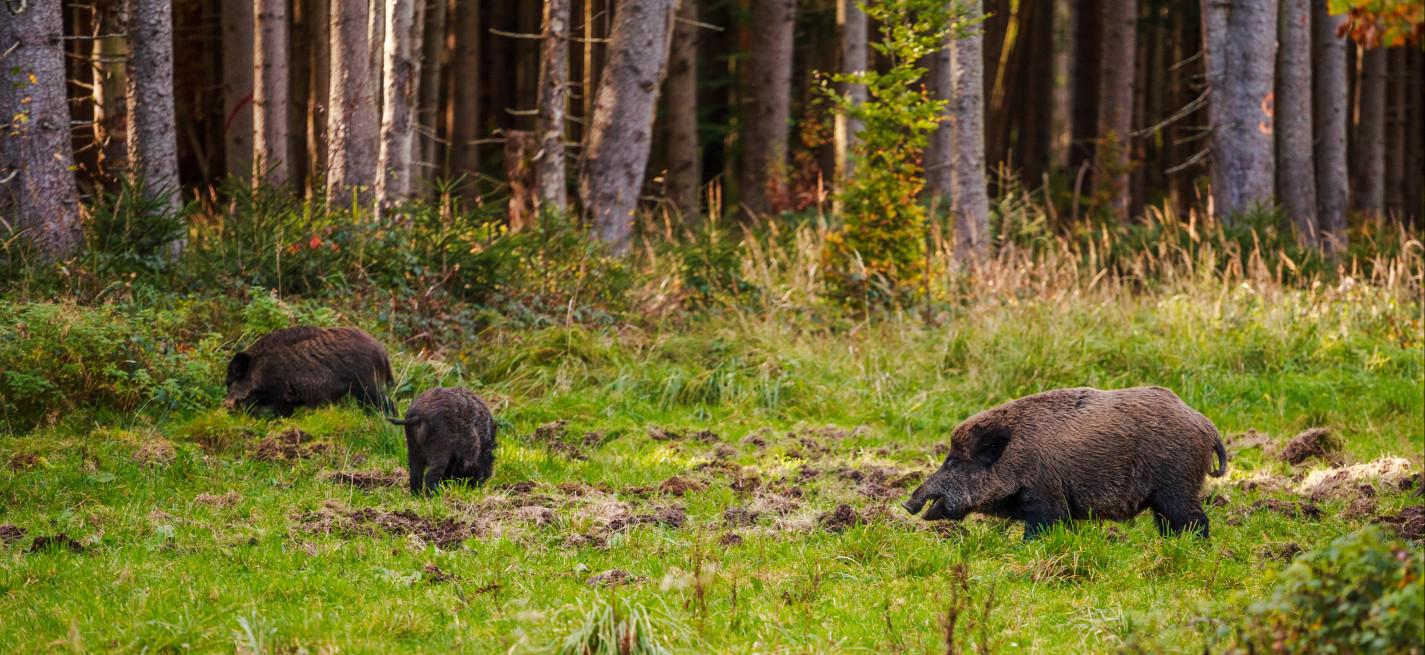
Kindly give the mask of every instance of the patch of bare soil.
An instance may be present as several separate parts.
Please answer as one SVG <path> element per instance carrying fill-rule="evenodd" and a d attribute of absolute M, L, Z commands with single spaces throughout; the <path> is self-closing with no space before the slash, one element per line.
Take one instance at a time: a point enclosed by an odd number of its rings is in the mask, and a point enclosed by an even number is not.
<path fill-rule="evenodd" d="M 12 455 L 7 462 L 7 466 L 13 471 L 24 471 L 32 469 L 39 465 L 39 457 L 32 453 L 20 452 Z"/>
<path fill-rule="evenodd" d="M 1311 459 L 1315 459 L 1333 464 L 1339 464 L 1341 444 L 1326 427 L 1314 427 L 1301 432 L 1288 441 L 1280 453 L 1280 459 L 1294 466 L 1300 465 Z"/>
<path fill-rule="evenodd" d="M 1393 528 L 1403 538 L 1415 541 L 1425 540 L 1425 505 L 1419 505 L 1406 508 L 1396 515 L 1383 515 L 1378 518 L 1380 522 Z"/>
<path fill-rule="evenodd" d="M 818 520 L 818 524 L 828 532 L 839 533 L 862 523 L 862 518 L 850 505 L 840 504 L 833 511 L 823 514 Z"/>
<path fill-rule="evenodd" d="M 586 580 L 586 584 L 591 587 L 609 587 L 641 583 L 647 579 L 642 576 L 637 576 L 621 569 L 610 569 L 591 576 Z"/>
<path fill-rule="evenodd" d="M 515 519 L 533 524 L 541 527 L 552 523 L 555 517 L 554 511 L 550 508 L 538 505 L 525 505 L 511 509 L 510 516 Z"/>
<path fill-rule="evenodd" d="M 572 534 L 565 538 L 564 543 L 565 547 L 572 548 L 594 547 L 600 549 L 606 549 L 608 546 L 608 539 L 606 535 L 590 534 L 577 534 Z"/>
<path fill-rule="evenodd" d="M 647 431 L 649 438 L 655 441 L 681 441 L 684 437 L 683 433 L 673 429 L 656 426 L 650 426 Z"/>
<path fill-rule="evenodd" d="M 708 486 L 704 483 L 696 480 L 674 475 L 663 482 L 658 486 L 658 491 L 663 494 L 681 497 L 690 492 L 696 492 L 705 490 Z"/>
<path fill-rule="evenodd" d="M 294 426 L 281 432 L 267 436 L 252 449 L 251 454 L 254 459 L 266 461 L 288 461 L 307 458 L 330 452 L 331 444 L 317 441 L 310 435 Z"/>
<path fill-rule="evenodd" d="M 1231 499 L 1229 495 L 1223 492 L 1215 492 L 1208 496 L 1205 501 L 1208 506 L 1221 508 L 1229 506 L 1231 503 Z"/>
<path fill-rule="evenodd" d="M 446 548 L 457 546 L 477 533 L 475 525 L 451 518 L 436 519 L 422 517 L 409 510 L 400 510 L 388 512 L 373 508 L 350 510 L 336 502 L 330 502 L 322 509 L 302 515 L 296 526 L 302 532 L 351 535 L 358 534 L 371 534 L 381 531 L 394 536 L 414 535 L 427 542 Z"/>
<path fill-rule="evenodd" d="M 902 495 L 904 490 L 912 486 L 916 479 L 916 474 L 903 472 L 896 468 L 887 466 L 872 465 L 863 467 L 842 467 L 836 470 L 836 474 L 843 479 L 857 484 L 857 490 L 861 494 L 877 500 L 888 500 Z"/>
<path fill-rule="evenodd" d="M 1294 542 L 1287 542 L 1287 543 L 1271 545 L 1265 549 L 1265 556 L 1271 559 L 1290 562 L 1303 550 L 1301 546 Z"/>
<path fill-rule="evenodd" d="M 8 545 L 21 539 L 26 535 L 26 530 L 17 526 L 10 524 L 0 524 L 0 543 Z"/>
<path fill-rule="evenodd" d="M 735 527 L 744 527 L 754 525 L 760 515 L 756 512 L 748 508 L 740 507 L 732 507 L 724 510 L 723 517 L 725 523 L 730 526 Z"/>
<path fill-rule="evenodd" d="M 739 476 L 732 480 L 729 486 L 736 492 L 742 494 L 754 492 L 762 485 L 761 479 L 755 475 L 750 475 L 746 476 Z"/>
<path fill-rule="evenodd" d="M 618 532 L 630 527 L 638 525 L 653 525 L 677 529 L 682 526 L 686 519 L 686 512 L 681 506 L 670 505 L 666 506 L 656 507 L 650 512 L 639 514 L 625 514 L 614 518 L 607 523 L 608 532 Z"/>
<path fill-rule="evenodd" d="M 220 495 L 216 495 L 208 493 L 201 493 L 194 497 L 194 502 L 215 507 L 227 507 L 233 505 L 240 499 L 240 495 L 236 492 L 231 490 Z"/>
<path fill-rule="evenodd" d="M 426 582 L 433 584 L 438 584 L 460 579 L 459 577 L 441 570 L 436 564 L 427 564 L 422 568 L 423 577 Z"/>
<path fill-rule="evenodd" d="M 1259 432 L 1254 429 L 1249 429 L 1243 433 L 1227 435 L 1224 441 L 1224 445 L 1229 449 L 1233 451 L 1242 450 L 1255 447 L 1268 448 L 1273 445 L 1273 440 L 1269 435 Z"/>
<path fill-rule="evenodd" d="M 1371 518 L 1375 514 L 1377 506 L 1377 501 L 1371 496 L 1363 495 L 1354 499 L 1343 512 L 1343 517 L 1348 519 L 1357 520 L 1361 520 Z"/>
<path fill-rule="evenodd" d="M 68 550 L 74 553 L 82 553 L 85 549 L 80 543 L 64 533 L 60 533 L 52 536 L 39 536 L 35 538 L 27 552 L 32 553 L 48 550 Z"/>
<path fill-rule="evenodd" d="M 387 471 L 342 471 L 328 470 L 320 473 L 318 478 L 324 481 L 350 485 L 362 489 L 371 489 L 385 487 L 398 487 L 407 483 L 407 473 L 399 469 L 394 469 Z"/>
<path fill-rule="evenodd" d="M 728 532 L 721 535 L 718 541 L 719 545 L 726 547 L 740 545 L 743 541 L 743 537 L 735 532 Z"/>
<path fill-rule="evenodd" d="M 503 487 L 498 488 L 498 490 L 517 495 L 527 494 L 533 491 L 538 487 L 538 483 L 528 480 L 513 483 Z"/>
<path fill-rule="evenodd" d="M 550 451 L 573 460 L 584 461 L 588 459 L 579 446 L 574 445 L 567 440 L 567 421 L 562 419 L 539 425 L 531 437 L 534 442 L 545 445 Z M 603 436 L 596 433 L 589 433 L 596 436 L 595 441 L 601 440 Z"/>
<path fill-rule="evenodd" d="M 1319 519 L 1322 515 L 1322 511 L 1318 505 L 1309 501 L 1287 501 L 1276 499 L 1265 499 L 1254 502 L 1251 511 L 1266 510 L 1293 518 Z"/>
<path fill-rule="evenodd" d="M 1413 475 L 1402 478 L 1397 484 L 1398 489 L 1402 491 L 1409 491 L 1413 489 L 1417 495 L 1425 495 L 1425 472 L 1418 472 Z"/>
<path fill-rule="evenodd" d="M 133 460 L 141 466 L 148 467 L 164 467 L 171 463 L 176 456 L 176 451 L 172 443 L 162 438 L 151 438 L 142 442 L 133 454 Z"/>

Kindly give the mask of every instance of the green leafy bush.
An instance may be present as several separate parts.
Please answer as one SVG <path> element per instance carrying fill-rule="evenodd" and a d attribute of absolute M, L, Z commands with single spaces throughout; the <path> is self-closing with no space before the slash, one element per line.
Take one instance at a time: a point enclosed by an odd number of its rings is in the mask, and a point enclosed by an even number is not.
<path fill-rule="evenodd" d="M 1326 653 L 1425 653 L 1425 585 L 1420 552 L 1388 538 L 1377 527 L 1371 527 L 1339 537 L 1326 547 L 1299 557 L 1284 571 L 1270 598 L 1250 606 L 1248 623 L 1238 632 L 1237 652 Z"/>

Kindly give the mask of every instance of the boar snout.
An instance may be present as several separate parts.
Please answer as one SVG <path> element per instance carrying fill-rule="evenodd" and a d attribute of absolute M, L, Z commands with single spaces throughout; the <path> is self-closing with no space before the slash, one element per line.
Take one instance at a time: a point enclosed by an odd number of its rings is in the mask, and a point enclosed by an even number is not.
<path fill-rule="evenodd" d="M 232 397 L 227 397 L 223 402 L 223 406 L 226 410 L 231 411 L 237 409 L 237 403 L 236 399 Z"/>
<path fill-rule="evenodd" d="M 924 501 L 919 501 L 912 499 L 902 503 L 902 506 L 909 514 L 914 515 L 920 512 L 924 505 Z"/>

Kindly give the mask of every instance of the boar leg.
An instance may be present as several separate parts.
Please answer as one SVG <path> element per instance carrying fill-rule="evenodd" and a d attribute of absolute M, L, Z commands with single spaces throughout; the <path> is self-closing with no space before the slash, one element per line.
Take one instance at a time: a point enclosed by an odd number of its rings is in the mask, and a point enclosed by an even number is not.
<path fill-rule="evenodd" d="M 1209 520 L 1196 500 L 1186 500 L 1170 495 L 1165 498 L 1156 498 L 1150 503 L 1154 514 L 1155 523 L 1160 533 L 1165 536 L 1171 534 L 1176 535 L 1186 530 L 1191 531 L 1204 538 L 1209 538 Z"/>
<path fill-rule="evenodd" d="M 1033 492 L 1025 492 L 1022 496 L 1022 504 L 1020 508 L 1020 516 L 1025 525 L 1024 541 L 1031 541 L 1037 538 L 1039 534 L 1056 524 L 1069 520 L 1069 514 L 1062 504 L 1048 499 L 1041 495 Z"/>

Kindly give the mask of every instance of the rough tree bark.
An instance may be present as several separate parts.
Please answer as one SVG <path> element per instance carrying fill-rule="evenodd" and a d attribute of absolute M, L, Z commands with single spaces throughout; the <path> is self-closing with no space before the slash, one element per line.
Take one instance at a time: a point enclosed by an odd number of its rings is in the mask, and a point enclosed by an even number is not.
<path fill-rule="evenodd" d="M 330 56 L 331 68 L 327 128 L 328 161 L 326 198 L 330 206 L 344 206 L 353 201 L 353 194 L 358 205 L 367 205 L 376 171 L 378 125 L 367 41 L 368 27 L 368 5 L 366 0 L 331 0 Z"/>
<path fill-rule="evenodd" d="M 858 4 L 862 0 L 837 0 L 837 21 L 840 39 L 840 72 L 848 74 L 866 71 L 868 58 L 868 21 L 865 13 Z M 859 139 L 858 135 L 862 128 L 861 121 L 843 112 L 839 112 L 835 115 L 833 132 L 834 166 L 835 199 L 854 173 L 854 164 L 850 156 Z M 845 84 L 842 90 L 854 105 L 862 104 L 868 99 L 865 84 Z M 944 150 L 935 152 L 942 157 L 934 160 L 943 167 Z M 841 213 L 838 199 L 833 209 L 834 213 Z M 937 133 L 948 130 L 943 124 Z M 934 57 L 946 59 L 938 53 Z M 948 56 L 948 50 L 943 50 L 944 55 Z M 927 170 L 931 166 L 927 160 Z"/>
<path fill-rule="evenodd" d="M 1113 219 L 1122 225 L 1130 220 L 1130 176 L 1132 169 L 1132 123 L 1134 103 L 1137 6 L 1136 0 L 1104 0 L 1102 7 L 1103 42 L 1098 94 L 1098 141 L 1096 147 L 1096 173 L 1093 179 L 1096 199 L 1107 201 Z"/>
<path fill-rule="evenodd" d="M 132 173 L 142 180 L 144 193 L 151 198 L 163 199 L 168 212 L 177 212 L 181 204 L 178 171 L 174 90 L 173 35 L 171 0 L 128 0 L 130 56 L 128 61 L 127 108 L 128 157 Z M 181 241 L 176 243 L 175 255 L 181 248 Z"/>
<path fill-rule="evenodd" d="M 1280 0 L 1276 96 L 1278 123 L 1276 133 L 1277 194 L 1285 213 L 1296 229 L 1298 241 L 1306 247 L 1316 247 L 1320 241 L 1317 233 L 1315 168 L 1313 160 L 1312 84 L 1311 69 L 1311 0 Z"/>
<path fill-rule="evenodd" d="M 1204 48 L 1210 93 L 1212 196 L 1213 214 L 1227 219 L 1254 206 L 1270 206 L 1274 197 L 1273 106 L 1274 72 L 1276 41 L 1263 35 L 1276 34 L 1277 0 L 1255 0 L 1251 2 L 1232 2 L 1228 0 L 1203 0 Z"/>
<path fill-rule="evenodd" d="M 949 210 L 953 205 L 954 125 L 955 114 L 954 93 L 954 72 L 952 64 L 952 54 L 955 47 L 953 35 L 947 38 L 944 48 L 930 55 L 927 62 L 927 90 L 933 98 L 947 101 L 945 109 L 937 129 L 930 134 L 923 159 L 924 174 L 926 181 L 926 192 L 931 206 L 939 210 Z"/>
<path fill-rule="evenodd" d="M 580 195 L 597 237 L 616 254 L 626 254 L 631 246 L 634 215 L 646 168 L 658 91 L 665 71 L 672 33 L 676 0 L 623 0 L 614 16 L 607 59 L 597 93 L 587 149 L 579 175 Z"/>
<path fill-rule="evenodd" d="M 259 0 L 254 6 L 254 59 L 253 124 L 254 133 L 253 152 L 253 182 L 274 186 L 286 185 L 289 179 L 289 166 L 288 67 L 288 33 L 287 0 Z"/>
<path fill-rule="evenodd" d="M 466 178 L 461 186 L 462 197 L 472 203 L 475 196 L 474 179 L 479 170 L 479 148 L 475 142 L 479 135 L 480 115 L 480 24 L 478 3 L 474 0 L 454 0 L 454 10 L 452 15 L 454 36 L 453 79 L 452 119 L 450 129 L 450 162 L 452 175 Z"/>
<path fill-rule="evenodd" d="M 327 162 L 327 144 L 324 130 L 329 101 L 330 79 L 330 19 L 329 0 L 308 0 L 309 24 L 311 29 L 309 86 L 308 91 L 308 111 L 305 124 L 307 156 L 309 169 L 310 191 L 314 196 L 322 192 L 314 186 Z"/>
<path fill-rule="evenodd" d="M 1073 105 L 1073 60 L 1072 37 L 1075 27 L 1074 7 L 1070 0 L 1053 0 L 1052 55 L 1052 72 L 1053 86 L 1050 125 L 1049 161 L 1048 169 L 1062 169 L 1070 166 L 1069 156 L 1072 138 L 1070 109 Z"/>
<path fill-rule="evenodd" d="M 441 81 L 447 35 L 446 22 L 448 7 L 446 0 L 427 0 L 420 69 L 419 98 L 417 122 L 421 127 L 418 134 L 418 154 L 414 172 L 416 180 L 430 179 L 443 172 L 439 164 L 443 161 L 440 142 L 437 137 L 437 127 L 441 112 Z"/>
<path fill-rule="evenodd" d="M 376 187 L 378 215 L 412 196 L 415 117 L 419 72 L 413 49 L 419 42 L 415 6 L 418 0 L 390 0 L 385 12 L 386 25 L 384 29 L 382 111 Z"/>
<path fill-rule="evenodd" d="M 668 197 L 673 206 L 686 221 L 698 216 L 700 206 L 699 197 L 700 177 L 699 146 L 697 130 L 698 116 L 697 62 L 701 28 L 694 24 L 699 19 L 698 0 L 681 0 L 679 15 L 681 19 L 675 26 L 665 91 L 667 114 Z"/>
<path fill-rule="evenodd" d="M 28 2 L 15 14 L 14 5 L 0 6 L 0 142 L 0 217 L 16 230 L 25 233 L 40 255 L 51 262 L 75 255 L 83 240 L 75 178 L 72 172 L 73 157 L 63 49 L 61 2 Z"/>
<path fill-rule="evenodd" d="M 1359 105 L 1357 157 L 1355 164 L 1355 188 L 1354 205 L 1361 213 L 1371 216 L 1378 216 L 1383 212 L 1385 191 L 1385 145 L 1386 51 L 1380 47 L 1364 50 L 1361 57 L 1360 96 Z"/>
<path fill-rule="evenodd" d="M 744 82 L 750 101 L 745 111 L 744 127 L 740 136 L 742 152 L 738 189 L 742 204 L 753 213 L 765 213 L 773 209 L 770 197 L 783 195 L 786 175 L 786 163 L 790 110 L 790 99 L 796 0 L 751 0 L 751 48 L 747 63 L 748 75 Z"/>
<path fill-rule="evenodd" d="M 542 27 L 542 42 L 539 78 L 538 123 L 537 130 L 538 148 L 534 158 L 537 208 L 563 213 L 567 206 L 567 189 L 565 169 L 564 128 L 569 89 L 568 66 L 570 1 L 566 0 L 545 0 Z"/>
<path fill-rule="evenodd" d="M 953 128 L 952 191 L 953 201 L 952 210 L 955 220 L 955 260 L 961 267 L 984 261 L 989 255 L 988 198 L 984 145 L 983 57 L 981 33 L 977 27 L 969 36 L 954 42 L 951 59 L 953 99 L 949 107 L 950 121 Z M 975 21 L 983 14 L 980 0 L 966 2 L 968 20 Z"/>
<path fill-rule="evenodd" d="M 1348 105 L 1347 42 L 1337 31 L 1347 18 L 1343 15 L 1329 16 L 1325 3 L 1312 2 L 1312 90 L 1313 151 L 1317 197 L 1317 227 L 1324 250 L 1332 254 L 1344 252 L 1347 245 L 1346 216 L 1349 199 L 1349 176 L 1347 160 Z"/>
<path fill-rule="evenodd" d="M 223 0 L 221 13 L 224 110 L 224 155 L 227 175 L 247 178 L 252 173 L 253 135 L 252 97 L 254 87 L 254 24 L 252 0 Z"/>

